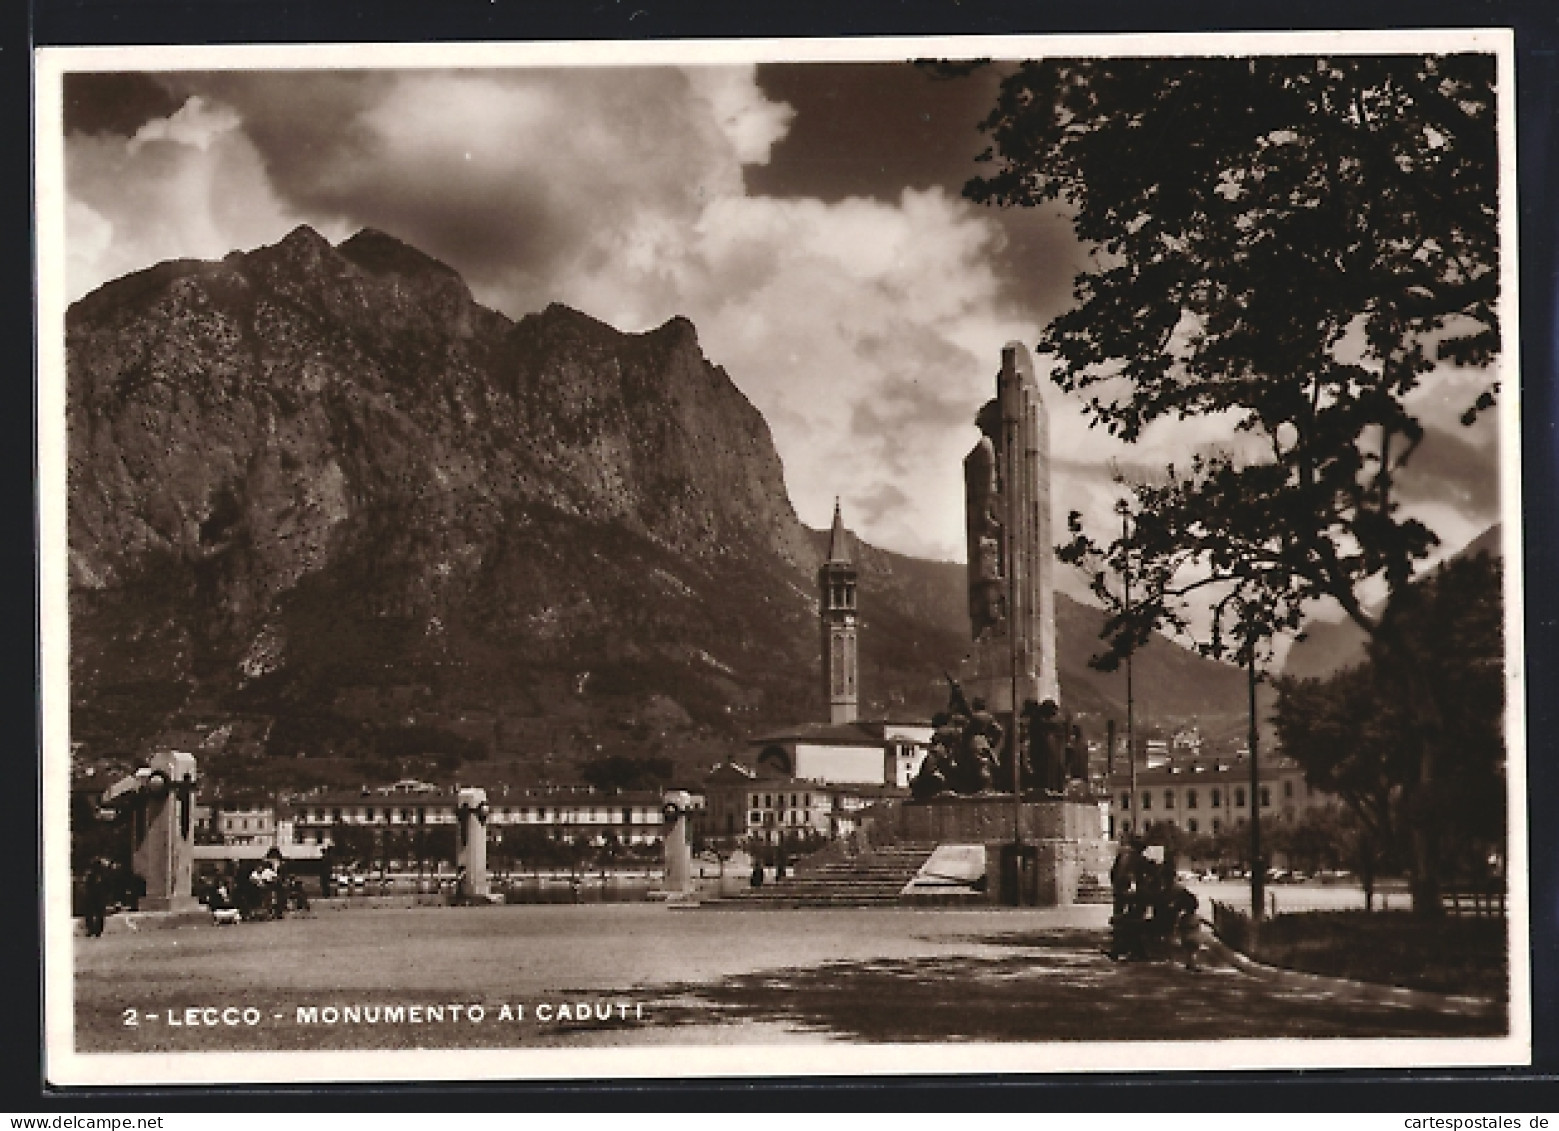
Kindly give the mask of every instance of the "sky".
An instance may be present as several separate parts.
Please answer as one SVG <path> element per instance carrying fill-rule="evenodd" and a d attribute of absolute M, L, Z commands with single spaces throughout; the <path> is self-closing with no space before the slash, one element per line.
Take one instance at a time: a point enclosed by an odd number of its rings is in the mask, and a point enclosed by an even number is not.
<path fill-rule="evenodd" d="M 479 300 L 515 319 L 558 300 L 632 333 L 681 314 L 693 320 L 706 357 L 723 368 L 769 422 L 801 520 L 826 528 L 837 496 L 847 524 L 869 542 L 913 556 L 964 560 L 962 459 L 977 437 L 973 416 L 993 393 L 1004 342 L 1035 343 L 1048 320 L 1071 305 L 1072 279 L 1090 260 L 1059 209 L 989 209 L 961 197 L 985 141 L 977 126 L 994 102 L 1001 66 L 950 79 L 906 63 L 799 63 L 709 67 L 529 68 L 482 70 L 223 72 L 70 76 L 65 103 L 68 288 L 71 301 L 113 278 L 172 257 L 212 258 L 276 241 L 302 222 L 338 242 L 366 226 L 389 232 L 458 269 Z M 1499 518 L 1496 413 L 1467 430 L 1455 421 L 1488 379 L 1449 370 L 1434 376 L 1414 402 L 1429 435 L 1401 483 L 1405 503 L 1454 551 Z M 1098 535 L 1114 529 L 1115 469 L 1150 471 L 1231 439 L 1228 420 L 1163 422 L 1130 448 L 1087 426 L 1078 401 L 1043 382 L 1051 419 L 1055 529 L 1076 509 Z M 1084 582 L 1063 569 L 1061 587 L 1080 596 Z"/>

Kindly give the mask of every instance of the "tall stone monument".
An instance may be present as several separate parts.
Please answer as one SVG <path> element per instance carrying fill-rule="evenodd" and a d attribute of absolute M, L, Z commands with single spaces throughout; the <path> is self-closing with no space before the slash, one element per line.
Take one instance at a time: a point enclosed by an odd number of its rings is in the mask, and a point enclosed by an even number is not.
<path fill-rule="evenodd" d="M 132 834 L 132 869 L 147 885 L 139 908 L 149 911 L 187 911 L 199 906 L 192 893 L 193 867 L 193 807 L 197 774 L 196 759 L 187 752 L 167 751 L 152 755 L 145 766 L 104 792 L 103 805 L 130 811 Z"/>
<path fill-rule="evenodd" d="M 969 613 L 975 645 L 963 687 L 953 687 L 949 713 L 957 706 L 967 721 L 942 744 L 953 758 L 980 722 L 979 697 L 991 713 L 1008 716 L 1007 768 L 993 790 L 965 793 L 931 790 L 898 807 L 896 831 L 901 840 L 936 843 L 961 861 L 957 877 L 932 862 L 903 890 L 902 898 L 1055 906 L 1075 903 L 1084 884 L 1100 890 L 1107 858 L 1097 804 L 1065 798 L 1047 770 L 1062 765 L 1053 757 L 1041 759 L 1029 772 L 1042 780 L 1023 785 L 1021 750 L 1010 743 L 1049 742 L 1061 730 L 1055 718 L 1059 704 L 1054 595 L 1054 547 L 1051 518 L 1048 415 L 1026 347 L 1016 342 L 1004 346 L 995 396 L 976 415 L 981 438 L 965 459 Z"/>
<path fill-rule="evenodd" d="M 1050 491 L 1049 420 L 1028 350 L 1019 342 L 1004 345 L 996 395 L 975 417 L 982 437 L 965 459 L 966 513 L 971 631 L 975 642 L 972 692 L 983 697 L 994 712 L 1008 713 L 1028 700 L 1059 702 L 1055 639 L 1054 566 Z"/>

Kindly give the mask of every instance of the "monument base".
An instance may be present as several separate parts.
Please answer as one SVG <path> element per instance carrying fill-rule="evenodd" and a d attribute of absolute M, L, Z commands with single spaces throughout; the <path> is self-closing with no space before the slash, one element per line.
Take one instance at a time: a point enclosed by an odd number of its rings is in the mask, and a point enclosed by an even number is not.
<path fill-rule="evenodd" d="M 147 912 L 183 914 L 203 909 L 199 899 L 192 895 L 175 895 L 164 897 L 141 897 L 137 904 L 137 911 Z"/>
<path fill-rule="evenodd" d="M 1098 803 L 1055 798 L 1015 800 L 1012 794 L 948 795 L 928 800 L 906 802 L 898 808 L 896 833 L 901 840 L 965 846 L 984 845 L 985 853 L 984 892 L 991 903 L 1036 906 L 1068 906 L 1077 902 L 1079 882 L 1085 875 L 1096 879 L 1100 863 L 1109 859 L 1103 818 Z"/>

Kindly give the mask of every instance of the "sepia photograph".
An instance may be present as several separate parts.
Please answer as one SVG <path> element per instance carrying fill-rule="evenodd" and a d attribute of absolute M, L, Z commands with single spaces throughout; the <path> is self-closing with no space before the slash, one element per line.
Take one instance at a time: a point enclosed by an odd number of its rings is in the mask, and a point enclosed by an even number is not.
<path fill-rule="evenodd" d="M 36 55 L 46 1074 L 54 1085 L 1511 1066 L 1531 1063 L 1513 61 L 1508 30 L 521 44 L 39 49 Z"/>

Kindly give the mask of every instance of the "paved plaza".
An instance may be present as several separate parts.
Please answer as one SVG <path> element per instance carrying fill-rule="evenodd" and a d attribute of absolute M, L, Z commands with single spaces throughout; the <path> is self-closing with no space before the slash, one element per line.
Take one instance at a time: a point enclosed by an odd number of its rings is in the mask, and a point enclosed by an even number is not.
<path fill-rule="evenodd" d="M 1365 1001 L 1333 987 L 1263 979 L 1221 963 L 1196 972 L 1166 963 L 1116 963 L 1103 953 L 1108 907 L 976 911 L 676 909 L 653 903 L 604 905 L 321 909 L 311 916 L 222 927 L 205 924 L 74 939 L 79 1051 L 429 1048 L 792 1042 L 1155 1040 L 1284 1037 L 1485 1036 L 1504 1032 L 1504 1021 L 1435 1007 L 1432 1001 Z"/>

